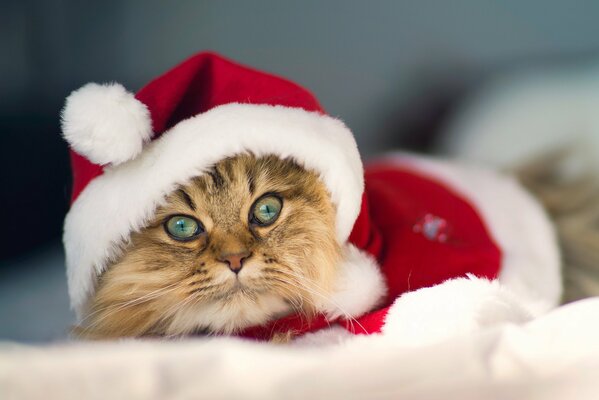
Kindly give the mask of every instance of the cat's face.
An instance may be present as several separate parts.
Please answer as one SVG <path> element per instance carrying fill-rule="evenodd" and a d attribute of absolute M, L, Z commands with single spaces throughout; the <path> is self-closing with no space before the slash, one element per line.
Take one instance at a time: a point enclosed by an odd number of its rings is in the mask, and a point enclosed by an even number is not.
<path fill-rule="evenodd" d="M 100 338 L 128 336 L 191 334 L 198 331 L 230 333 L 251 326 L 258 325 L 291 312 L 300 312 L 309 318 L 318 301 L 328 296 L 335 278 L 340 257 L 340 248 L 335 237 L 335 211 L 325 187 L 316 174 L 305 170 L 293 162 L 272 156 L 258 158 L 244 154 L 220 162 L 208 173 L 196 178 L 170 195 L 148 226 L 133 235 L 123 257 L 101 276 L 87 315 L 80 330 L 84 336 Z"/>

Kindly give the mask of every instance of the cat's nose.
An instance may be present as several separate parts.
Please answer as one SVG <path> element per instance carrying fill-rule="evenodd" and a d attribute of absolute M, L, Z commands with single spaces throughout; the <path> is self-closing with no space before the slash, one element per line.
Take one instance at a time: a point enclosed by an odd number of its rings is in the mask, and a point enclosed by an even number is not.
<path fill-rule="evenodd" d="M 230 270 L 237 274 L 242 269 L 244 260 L 248 258 L 251 254 L 248 250 L 243 252 L 235 253 L 229 253 L 221 254 L 218 258 L 218 260 L 227 264 Z"/>

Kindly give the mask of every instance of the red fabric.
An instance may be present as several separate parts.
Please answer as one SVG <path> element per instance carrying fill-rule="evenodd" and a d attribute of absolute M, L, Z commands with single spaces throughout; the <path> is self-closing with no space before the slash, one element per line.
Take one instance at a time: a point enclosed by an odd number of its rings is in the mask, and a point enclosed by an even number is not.
<path fill-rule="evenodd" d="M 240 336 L 266 340 L 274 333 L 292 330 L 297 336 L 333 325 L 340 325 L 355 334 L 369 334 L 381 332 L 388 310 L 395 299 L 405 292 L 439 284 L 450 278 L 463 277 L 467 274 L 493 279 L 497 277 L 501 262 L 501 253 L 473 205 L 445 185 L 406 167 L 402 168 L 388 163 L 375 163 L 367 167 L 365 173 L 366 187 L 361 211 L 350 238 L 352 243 L 376 257 L 388 285 L 388 295 L 382 307 L 353 320 L 327 321 L 321 314 L 309 324 L 295 315 L 271 323 L 263 327 L 249 329 Z M 432 216 L 443 223 L 445 237 L 434 235 L 428 236 L 416 228 L 428 216 Z"/>
<path fill-rule="evenodd" d="M 70 148 L 71 168 L 73 176 L 73 184 L 71 196 L 71 205 L 87 185 L 92 180 L 103 173 L 103 167 L 91 162 Z"/>
<path fill-rule="evenodd" d="M 366 314 L 354 320 L 343 320 L 339 321 L 340 325 L 349 331 L 354 334 L 367 334 L 380 333 L 384 324 L 390 306 L 385 307 Z"/>
<path fill-rule="evenodd" d="M 366 170 L 366 192 L 371 205 L 370 214 L 383 239 L 383 247 L 379 261 L 389 287 L 389 300 L 392 300 L 404 292 L 438 284 L 448 279 L 463 276 L 470 272 L 477 276 L 492 279 L 496 278 L 500 268 L 501 254 L 476 210 L 468 201 L 455 193 L 444 185 L 429 178 L 425 178 L 416 172 L 382 163 L 370 165 Z M 441 218 L 448 222 L 450 231 L 446 242 L 431 240 L 421 233 L 414 231 L 414 226 L 427 215 L 431 214 Z"/>
<path fill-rule="evenodd" d="M 445 280 L 471 273 L 481 277 L 495 278 L 499 270 L 501 256 L 475 209 L 468 202 L 440 183 L 422 176 L 415 172 L 379 162 L 367 168 L 365 173 L 366 185 L 360 212 L 349 240 L 359 248 L 373 255 L 378 261 L 389 288 L 388 296 L 381 310 L 371 312 L 355 321 L 336 321 L 354 334 L 380 332 L 388 308 L 395 298 L 405 292 L 441 283 Z M 166 130 L 183 120 L 217 106 L 233 102 L 279 105 L 302 108 L 308 111 L 324 112 L 311 93 L 290 81 L 237 64 L 213 53 L 199 53 L 149 83 L 135 96 L 148 107 L 153 121 L 154 138 L 158 137 Z M 299 334 L 323 328 L 332 323 L 319 315 L 309 324 L 298 316 L 291 316 L 261 327 L 247 329 L 241 336 L 265 339 L 275 332 L 292 330 Z M 74 182 L 72 200 L 74 201 L 91 180 L 103 173 L 103 167 L 93 164 L 75 152 L 71 151 Z M 426 228 L 438 223 L 433 233 Z"/>
<path fill-rule="evenodd" d="M 382 241 L 380 233 L 376 225 L 372 223 L 369 210 L 369 204 L 367 195 L 365 191 L 362 197 L 361 209 L 353 228 L 348 241 L 357 247 L 367 252 L 377 259 L 380 257 L 382 246 Z"/>
<path fill-rule="evenodd" d="M 337 322 L 330 322 L 322 315 L 318 315 L 310 321 L 296 314 L 294 314 L 289 316 L 273 321 L 263 326 L 258 326 L 249 328 L 238 334 L 238 336 L 251 339 L 262 340 L 270 340 L 274 334 L 278 333 L 293 332 L 297 337 L 309 332 L 315 331 L 333 326 Z"/>
<path fill-rule="evenodd" d="M 136 98 L 146 105 L 152 117 L 154 139 L 158 137 L 166 130 L 183 120 L 221 105 L 232 103 L 263 104 L 278 105 L 301 108 L 305 110 L 324 113 L 318 101 L 309 91 L 286 79 L 243 66 L 214 53 L 204 52 L 193 56 L 149 83 L 137 93 Z M 102 167 L 92 163 L 75 152 L 71 150 L 71 162 L 73 169 L 73 187 L 71 205 L 90 181 L 103 173 Z"/>
<path fill-rule="evenodd" d="M 328 321 L 324 315 L 318 315 L 310 321 L 296 314 L 291 315 L 271 322 L 263 326 L 259 326 L 248 328 L 237 335 L 240 337 L 263 341 L 270 340 L 277 333 L 293 332 L 294 336 L 300 336 L 307 333 L 316 331 L 338 325 L 343 327 L 354 334 L 367 334 L 380 333 L 386 316 L 390 306 L 388 306 L 374 311 L 352 320 L 343 319 L 336 321 Z"/>

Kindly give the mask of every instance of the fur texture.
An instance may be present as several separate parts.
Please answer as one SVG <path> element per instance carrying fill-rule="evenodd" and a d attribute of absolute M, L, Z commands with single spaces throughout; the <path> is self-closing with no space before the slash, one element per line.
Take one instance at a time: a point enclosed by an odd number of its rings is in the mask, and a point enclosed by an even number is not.
<path fill-rule="evenodd" d="M 375 259 L 371 256 L 352 245 L 347 244 L 343 250 L 343 261 L 338 270 L 332 294 L 329 298 L 320 298 L 317 308 L 326 314 L 328 318 L 332 320 L 340 317 L 349 316 L 356 317 L 374 309 L 381 301 L 387 292 L 386 284 Z"/>
<path fill-rule="evenodd" d="M 592 165 L 584 164 L 580 152 L 573 149 L 563 148 L 557 151 L 550 152 L 515 167 L 513 171 L 525 187 L 531 191 L 545 206 L 555 223 L 563 255 L 564 303 L 599 295 L 599 180 Z M 583 165 L 573 171 L 571 166 L 582 162 Z"/>
<path fill-rule="evenodd" d="M 281 158 L 291 157 L 303 167 L 316 171 L 329 192 L 336 210 L 335 219 L 336 236 L 340 244 L 346 242 L 359 212 L 364 185 L 362 163 L 352 134 L 342 122 L 328 116 L 287 107 L 243 104 L 226 104 L 181 122 L 148 145 L 138 157 L 120 165 L 105 168 L 105 172 L 90 183 L 73 204 L 66 218 L 63 239 L 65 247 L 71 304 L 80 318 L 87 300 L 94 294 L 96 278 L 122 254 L 121 250 L 128 241 L 131 233 L 140 229 L 153 219 L 155 211 L 178 184 L 188 182 L 224 158 L 252 150 L 257 157 L 274 153 Z"/>
<path fill-rule="evenodd" d="M 141 153 L 143 147 L 150 139 L 152 135 L 152 123 L 148 109 L 120 84 L 110 84 L 102 85 L 90 83 L 73 92 L 66 100 L 66 104 L 61 117 L 63 136 L 75 150 L 97 164 L 119 164 L 132 159 Z"/>
<path fill-rule="evenodd" d="M 497 281 L 490 281 L 470 275 L 466 278 L 459 278 L 446 281 L 441 284 L 406 293 L 397 299 L 389 310 L 383 330 L 383 334 L 396 338 L 396 344 L 403 346 L 424 346 L 461 336 L 467 336 L 483 330 L 500 326 L 509 323 L 520 324 L 531 320 L 532 316 L 526 308 L 525 303 Z"/>
<path fill-rule="evenodd" d="M 275 346 L 230 338 L 192 339 L 177 341 L 155 341 L 141 340 L 104 343 L 64 343 L 45 346 L 24 346 L 4 343 L 0 348 L 0 385 L 4 399 L 70 399 L 105 398 L 130 400 L 172 398 L 275 400 L 288 398 L 307 399 L 390 399 L 414 400 L 454 398 L 464 400 L 528 399 L 535 400 L 595 400 L 597 396 L 597 373 L 599 365 L 599 324 L 596 317 L 599 313 L 599 299 L 588 299 L 561 307 L 527 324 L 497 326 L 462 337 L 453 337 L 436 345 L 408 348 L 396 345 L 397 337 L 386 335 L 354 336 L 351 341 L 332 337 L 326 347 L 298 341 L 296 346 Z M 322 333 L 348 333 L 342 329 L 335 332 L 331 329 Z"/>
<path fill-rule="evenodd" d="M 147 227 L 133 234 L 123 257 L 102 275 L 80 333 L 87 337 L 104 338 L 131 336 L 175 336 L 199 332 L 216 333 L 231 333 L 250 326 L 258 325 L 294 311 L 308 318 L 323 304 L 343 315 L 346 311 L 337 309 L 334 300 L 330 301 L 341 258 L 341 249 L 335 236 L 335 211 L 326 188 L 315 173 L 307 171 L 291 160 L 282 160 L 274 156 L 256 158 L 250 155 L 241 155 L 219 162 L 209 171 L 171 194 Z M 282 213 L 273 224 L 265 227 L 254 224 L 248 217 L 256 200 L 268 193 L 276 193 L 283 201 Z M 172 215 L 186 215 L 196 218 L 206 231 L 191 241 L 177 241 L 167 234 L 164 224 Z M 222 253 L 230 254 L 249 253 L 238 273 L 234 273 L 221 258 Z"/>

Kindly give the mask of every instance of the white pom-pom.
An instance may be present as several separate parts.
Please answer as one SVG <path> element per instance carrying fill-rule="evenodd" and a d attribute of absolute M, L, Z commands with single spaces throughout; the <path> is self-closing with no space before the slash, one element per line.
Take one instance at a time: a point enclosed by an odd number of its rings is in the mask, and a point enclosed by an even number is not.
<path fill-rule="evenodd" d="M 145 143 L 149 141 L 152 135 L 152 124 L 150 114 L 146 106 L 138 100 L 122 86 L 116 83 L 102 85 L 90 83 L 69 94 L 62 112 L 62 129 L 63 135 L 75 151 L 83 155 L 96 164 L 119 164 L 132 159 L 141 153 Z"/>

